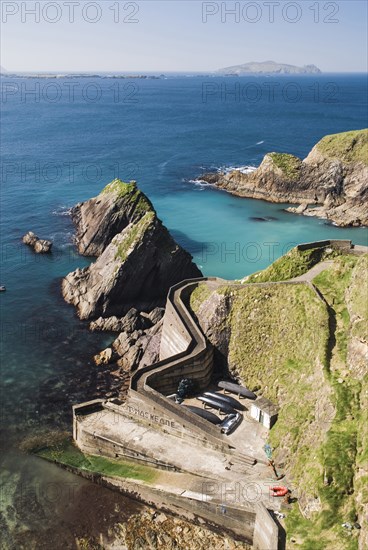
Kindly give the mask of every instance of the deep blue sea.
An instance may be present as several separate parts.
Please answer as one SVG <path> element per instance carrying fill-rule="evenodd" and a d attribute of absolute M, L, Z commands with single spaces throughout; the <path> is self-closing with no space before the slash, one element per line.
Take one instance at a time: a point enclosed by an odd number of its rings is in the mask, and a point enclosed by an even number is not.
<path fill-rule="evenodd" d="M 265 153 L 272 151 L 288 152 L 304 158 L 316 142 L 327 134 L 367 127 L 367 80 L 365 75 L 315 75 L 308 77 L 239 77 L 218 78 L 180 76 L 158 79 L 65 78 L 47 79 L 2 77 L 1 180 L 1 282 L 8 290 L 0 295 L 2 360 L 1 371 L 3 438 L 3 480 L 9 489 L 0 505 L 4 508 L 11 502 L 14 487 L 19 481 L 20 472 L 34 484 L 63 476 L 38 461 L 19 454 L 15 445 L 24 435 L 38 429 L 69 426 L 71 403 L 89 392 L 94 383 L 91 356 L 109 342 L 109 336 L 89 333 L 85 324 L 77 320 L 73 308 L 62 301 L 60 294 L 60 280 L 66 273 L 89 262 L 75 253 L 72 242 L 73 229 L 67 210 L 75 203 L 96 195 L 114 176 L 126 180 L 135 179 L 152 201 L 159 215 L 180 244 L 189 250 L 204 274 L 233 279 L 261 269 L 297 243 L 326 238 L 348 238 L 359 244 L 367 244 L 367 228 L 343 229 L 328 225 L 322 220 L 292 215 L 283 211 L 284 206 L 234 197 L 220 191 L 193 183 L 196 177 L 211 169 L 259 165 Z M 51 256 L 36 256 L 21 243 L 21 237 L 29 230 L 54 241 L 54 250 Z M 252 218 L 271 218 L 267 221 L 256 221 Z"/>

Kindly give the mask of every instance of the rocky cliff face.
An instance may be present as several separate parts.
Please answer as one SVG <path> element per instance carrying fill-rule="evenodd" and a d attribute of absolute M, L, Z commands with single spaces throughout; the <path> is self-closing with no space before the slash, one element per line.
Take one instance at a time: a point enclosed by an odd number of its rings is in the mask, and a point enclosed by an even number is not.
<path fill-rule="evenodd" d="M 137 188 L 134 182 L 127 184 L 117 179 L 105 188 L 99 196 L 75 207 L 73 218 L 77 226 L 76 238 L 79 251 L 85 255 L 98 254 L 97 260 L 89 266 L 75 271 L 66 276 L 62 283 L 62 292 L 66 301 L 76 306 L 80 319 L 90 319 L 98 317 L 121 316 L 132 307 L 136 307 L 140 310 L 149 310 L 159 305 L 163 305 L 169 288 L 183 279 L 201 276 L 201 272 L 193 262 L 191 256 L 173 240 L 166 228 L 158 218 L 150 202 Z"/>
<path fill-rule="evenodd" d="M 282 203 L 298 203 L 299 207 L 289 207 L 290 212 L 326 218 L 340 226 L 353 226 L 368 225 L 368 130 L 361 130 L 324 137 L 312 150 L 306 159 L 302 160 L 292 155 L 277 153 L 270 153 L 265 156 L 259 168 L 249 174 L 236 170 L 229 173 L 207 174 L 200 179 L 240 196 Z"/>

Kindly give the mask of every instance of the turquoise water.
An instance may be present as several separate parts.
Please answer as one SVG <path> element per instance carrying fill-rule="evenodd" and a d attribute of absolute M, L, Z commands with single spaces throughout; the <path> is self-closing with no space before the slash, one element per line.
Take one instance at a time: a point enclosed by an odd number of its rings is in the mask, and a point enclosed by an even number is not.
<path fill-rule="evenodd" d="M 282 78 L 171 78 L 164 80 L 113 81 L 109 79 L 56 80 L 2 79 L 1 83 L 14 92 L 5 96 L 2 106 L 1 281 L 8 289 L 0 295 L 2 313 L 1 334 L 2 357 L 1 384 L 3 436 L 9 448 L 27 433 L 43 427 L 70 427 L 70 408 L 72 403 L 95 394 L 96 378 L 90 357 L 109 342 L 109 336 L 89 333 L 86 325 L 77 319 L 73 308 L 65 304 L 60 295 L 60 280 L 65 274 L 89 261 L 76 255 L 72 243 L 73 228 L 66 210 L 75 203 L 96 195 L 105 184 L 118 176 L 125 180 L 136 179 L 153 202 L 161 218 L 180 243 L 190 251 L 205 275 L 238 278 L 263 268 L 298 242 L 329 238 L 345 238 L 367 245 L 367 228 L 341 229 L 319 220 L 285 213 L 281 205 L 237 198 L 215 189 L 194 184 L 192 180 L 207 170 L 233 166 L 258 166 L 265 153 L 273 150 L 293 153 L 303 158 L 323 135 L 367 126 L 366 79 L 364 75 L 325 75 L 316 77 Z M 36 256 L 19 241 L 29 229 L 54 241 L 54 253 L 49 257 Z M 263 92 L 256 102 L 239 94 L 250 85 Z M 299 92 L 299 100 L 289 100 L 283 92 L 288 84 Z M 86 86 L 99 91 L 102 97 L 95 101 L 86 99 Z M 276 91 L 272 100 L 266 91 L 270 82 Z M 75 97 L 71 99 L 66 91 L 74 84 Z M 253 221 L 257 216 L 271 221 Z M 25 92 L 36 89 L 34 96 Z"/>

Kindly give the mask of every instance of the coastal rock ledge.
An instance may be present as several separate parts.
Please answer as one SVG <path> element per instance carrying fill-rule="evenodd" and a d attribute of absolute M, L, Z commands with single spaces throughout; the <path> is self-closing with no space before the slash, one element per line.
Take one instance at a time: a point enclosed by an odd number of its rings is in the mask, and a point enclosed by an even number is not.
<path fill-rule="evenodd" d="M 238 169 L 227 173 L 212 173 L 203 175 L 200 179 L 238 196 L 264 200 L 277 203 L 288 203 L 298 205 L 287 208 L 289 212 L 328 219 L 338 226 L 368 226 L 368 129 L 326 136 L 317 143 L 306 158 L 302 160 L 294 155 L 274 152 L 266 154 L 260 166 L 251 173 L 244 173 Z"/>
<path fill-rule="evenodd" d="M 183 279 L 203 276 L 193 261 L 191 255 L 175 242 L 166 228 L 158 218 L 152 205 L 145 195 L 138 189 L 135 182 L 125 183 L 117 178 L 104 188 L 98 196 L 76 206 L 72 211 L 72 218 L 76 226 L 76 242 L 79 252 L 84 255 L 98 256 L 95 262 L 89 266 L 72 272 L 63 279 L 62 290 L 64 300 L 76 306 L 80 319 L 95 319 L 99 317 L 122 316 L 134 307 L 141 311 L 149 311 L 158 306 L 164 305 L 169 288 Z"/>

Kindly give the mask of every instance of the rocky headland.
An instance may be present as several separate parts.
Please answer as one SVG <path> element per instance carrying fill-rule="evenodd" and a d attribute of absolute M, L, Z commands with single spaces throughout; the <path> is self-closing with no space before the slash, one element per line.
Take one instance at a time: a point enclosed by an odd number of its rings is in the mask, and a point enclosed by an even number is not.
<path fill-rule="evenodd" d="M 75 241 L 80 255 L 95 256 L 96 260 L 88 266 L 68 274 L 62 281 L 62 293 L 65 300 L 74 305 L 80 318 L 90 320 L 90 329 L 117 333 L 113 344 L 95 356 L 95 362 L 109 380 L 117 380 L 112 385 L 115 395 L 119 390 L 119 380 L 126 379 L 127 373 L 141 366 L 153 363 L 158 360 L 163 311 L 169 288 L 184 279 L 203 276 L 193 261 L 191 255 L 176 243 L 158 217 L 150 201 L 137 187 L 135 182 L 125 183 L 117 179 L 104 188 L 98 196 L 77 205 L 72 209 L 72 218 L 76 227 Z"/>
<path fill-rule="evenodd" d="M 290 154 L 273 152 L 266 154 L 260 166 L 252 172 L 245 173 L 237 169 L 227 173 L 220 172 L 202 175 L 200 179 L 238 196 L 265 200 L 271 202 L 297 204 L 286 210 L 294 213 L 324 218 L 339 226 L 368 226 L 368 129 L 326 136 L 318 142 L 304 160 Z"/>

